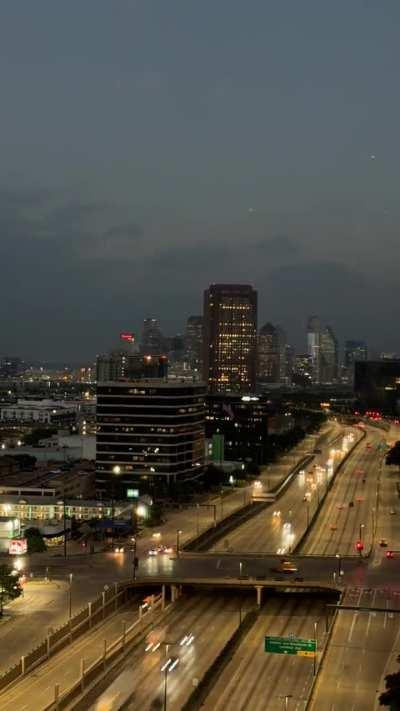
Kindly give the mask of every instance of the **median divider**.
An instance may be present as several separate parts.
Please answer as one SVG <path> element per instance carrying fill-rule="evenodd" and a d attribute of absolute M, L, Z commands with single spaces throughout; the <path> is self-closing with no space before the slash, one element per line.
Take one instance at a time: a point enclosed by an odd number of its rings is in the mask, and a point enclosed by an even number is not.
<path fill-rule="evenodd" d="M 114 613 L 117 609 L 124 605 L 135 592 L 124 586 L 115 583 L 112 587 L 104 590 L 100 596 L 88 604 L 64 624 L 54 630 L 50 629 L 48 635 L 35 647 L 22 657 L 19 661 L 0 676 L 0 694 L 12 684 L 16 682 L 52 656 L 67 645 Z"/>
<path fill-rule="evenodd" d="M 228 534 L 231 530 L 244 523 L 251 518 L 267 507 L 271 505 L 271 500 L 263 501 L 252 500 L 251 502 L 229 514 L 221 520 L 215 526 L 212 525 L 200 534 L 195 536 L 184 544 L 181 549 L 180 554 L 186 551 L 203 552 L 205 551 L 221 538 Z M 308 455 L 300 460 L 290 471 L 286 478 L 279 486 L 277 490 L 274 494 L 275 499 L 283 493 L 290 484 L 292 480 L 303 467 L 307 466 L 314 459 L 314 455 Z"/>
<path fill-rule="evenodd" d="M 360 438 L 349 450 L 337 466 L 334 471 L 333 475 L 329 481 L 327 487 L 326 487 L 318 505 L 312 515 L 309 524 L 304 531 L 298 540 L 292 552 L 295 554 L 299 554 L 301 548 L 304 544 L 313 527 L 323 505 L 327 495 L 332 487 L 336 479 L 338 473 L 366 436 L 366 432 L 363 431 Z"/>
<path fill-rule="evenodd" d="M 326 655 L 333 633 L 339 610 L 336 608 L 332 619 L 327 631 L 327 633 L 321 653 L 316 673 L 313 677 L 311 685 L 305 703 L 304 711 L 308 711 L 311 707 L 311 703 L 313 699 L 314 694 L 316 685 L 325 660 Z M 344 594 L 342 590 L 338 603 L 340 605 L 342 601 Z"/>
<path fill-rule="evenodd" d="M 182 711 L 195 711 L 201 707 L 210 690 L 214 685 L 226 666 L 228 664 L 244 637 L 254 624 L 257 619 L 259 613 L 259 609 L 253 609 L 246 614 L 241 623 L 233 633 L 217 656 L 208 668 L 204 675 L 192 692 L 188 700 L 182 707 Z"/>

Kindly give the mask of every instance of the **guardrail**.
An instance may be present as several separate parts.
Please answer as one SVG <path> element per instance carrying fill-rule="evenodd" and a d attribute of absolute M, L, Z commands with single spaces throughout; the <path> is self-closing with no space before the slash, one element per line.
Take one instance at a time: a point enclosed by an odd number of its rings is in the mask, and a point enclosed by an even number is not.
<path fill-rule="evenodd" d="M 308 525 L 298 540 L 292 552 L 297 553 L 306 540 L 312 529 L 327 495 L 328 494 L 336 479 L 337 474 L 366 436 L 366 433 L 362 431 L 360 438 L 349 450 L 336 467 L 333 474 L 326 487 L 315 510 L 312 515 Z"/>
<path fill-rule="evenodd" d="M 63 647 L 73 641 L 103 620 L 127 602 L 128 598 L 133 593 L 126 587 L 115 583 L 113 587 L 106 590 L 97 598 L 90 602 L 68 621 L 48 634 L 37 646 L 21 657 L 19 661 L 0 676 L 0 694 L 10 685 L 17 681 L 42 663 L 46 661 Z"/>
<path fill-rule="evenodd" d="M 42 711 L 60 711 L 73 705 L 76 709 L 80 703 L 85 705 L 81 708 L 87 708 L 83 698 L 120 662 L 120 657 L 129 652 L 130 648 L 137 638 L 142 636 L 149 626 L 152 626 L 154 619 L 154 612 L 165 610 L 165 600 L 163 594 L 153 596 L 152 601 L 146 609 L 139 607 L 139 619 L 126 628 L 121 636 L 108 646 L 104 644 L 103 653 L 87 668 L 82 658 L 79 678 L 68 689 L 61 693 L 59 683 L 54 686 L 54 700 Z M 167 607 L 171 608 L 174 604 L 170 602 Z"/>

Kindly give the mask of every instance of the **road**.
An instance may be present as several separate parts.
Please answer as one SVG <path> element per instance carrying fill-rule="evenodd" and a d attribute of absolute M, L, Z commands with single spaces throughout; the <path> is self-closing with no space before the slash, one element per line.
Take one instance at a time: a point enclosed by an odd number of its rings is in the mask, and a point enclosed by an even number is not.
<path fill-rule="evenodd" d="M 361 539 L 364 545 L 364 553 L 370 550 L 373 539 L 373 531 L 378 514 L 377 501 L 377 488 L 381 473 L 381 465 L 384 453 L 376 448 L 383 440 L 381 431 L 374 431 L 371 427 L 368 431 L 367 440 L 361 443 L 343 467 L 321 508 L 318 518 L 309 537 L 301 548 L 301 554 L 333 555 L 337 553 L 343 555 L 356 555 L 357 551 L 355 547 L 357 541 Z M 348 506 L 352 502 L 354 506 Z"/>
<path fill-rule="evenodd" d="M 211 551 L 236 551 L 283 554 L 290 552 L 306 529 L 308 523 L 316 509 L 326 487 L 328 479 L 326 465 L 331 456 L 332 444 L 328 442 L 321 448 L 321 454 L 316 455 L 312 465 L 308 465 L 307 472 L 298 474 L 288 488 L 279 498 L 274 506 L 269 507 L 243 524 L 227 535 L 226 539 L 221 539 L 212 546 Z M 336 466 L 340 460 L 340 454 L 344 436 L 334 445 Z M 306 494 L 310 501 L 303 501 Z M 359 433 L 355 429 L 354 438 Z"/>
<path fill-rule="evenodd" d="M 248 633 L 225 668 L 208 695 L 201 708 L 205 711 L 222 711 L 228 708 L 238 711 L 265 711 L 281 711 L 284 707 L 283 695 L 291 695 L 290 709 L 304 709 L 304 701 L 307 697 L 313 677 L 313 660 L 309 658 L 289 655 L 264 653 L 264 635 L 288 636 L 292 634 L 299 638 L 312 639 L 315 634 L 314 623 L 318 621 L 317 628 L 317 647 L 321 648 L 324 638 L 324 628 L 323 619 L 325 603 L 321 600 L 283 596 L 274 598 L 264 606 L 257 621 Z"/>
<path fill-rule="evenodd" d="M 21 557 L 18 562 L 23 566 L 25 572 L 44 577 L 46 571 L 53 580 L 48 584 L 33 581 L 26 584 L 24 597 L 10 604 L 5 611 L 5 616 L 0 623 L 0 673 L 6 670 L 33 647 L 46 634 L 49 627 L 57 628 L 67 620 L 69 596 L 67 580 L 73 571 L 72 612 L 77 612 L 100 594 L 104 586 L 132 576 L 132 554 L 121 555 L 102 551 L 92 555 L 83 552 L 75 542 L 68 544 L 68 559 L 64 559 L 60 550 L 55 549 L 47 553 Z M 246 487 L 217 497 L 205 498 L 202 506 L 168 511 L 167 521 L 157 528 L 157 533 L 161 533 L 160 541 L 166 545 L 176 546 L 176 531 L 181 530 L 181 544 L 207 527 L 214 521 L 214 509 L 217 520 L 233 512 L 248 502 L 251 495 L 250 488 Z M 316 441 L 323 441 L 329 433 L 338 429 L 336 424 L 324 426 L 319 435 L 309 436 L 277 463 L 266 468 L 262 476 L 266 487 L 278 485 L 287 475 L 289 470 L 314 446 Z M 164 555 L 157 563 L 148 556 L 148 550 L 154 546 L 153 530 L 146 530 L 138 540 L 137 550 L 140 560 L 140 571 L 149 574 L 160 567 L 167 572 L 173 570 L 173 563 Z M 33 630 L 41 632 L 35 635 L 31 634 Z"/>
<path fill-rule="evenodd" d="M 54 698 L 54 688 L 56 683 L 60 684 L 61 691 L 71 686 L 79 676 L 81 660 L 83 657 L 87 666 L 103 653 L 105 639 L 109 645 L 123 633 L 123 623 L 126 622 L 128 626 L 138 618 L 138 602 L 131 602 L 129 606 L 119 611 L 103 624 L 65 648 L 24 678 L 24 680 L 14 685 L 10 689 L 0 696 L 0 704 L 2 711 L 32 711 L 45 708 Z M 44 636 L 42 631 L 40 639 Z"/>
<path fill-rule="evenodd" d="M 67 621 L 69 614 L 69 586 L 65 580 L 59 580 L 47 582 L 34 580 L 25 584 L 23 596 L 5 606 L 4 616 L 0 622 L 0 672 L 5 671 L 19 660 L 20 656 L 31 649 L 46 636 L 49 627 L 57 628 Z M 72 592 L 72 612 L 78 611 L 90 600 L 94 598 L 94 588 L 89 578 L 87 586 L 73 585 Z"/>
<path fill-rule="evenodd" d="M 387 661 L 390 656 L 397 656 L 400 650 L 399 642 L 400 626 L 400 591 L 386 590 L 362 590 L 347 591 L 343 604 L 351 604 L 365 608 L 374 607 L 399 609 L 399 614 L 391 613 L 339 611 L 329 646 L 315 689 L 310 707 L 311 711 L 340 711 L 345 708 L 354 711 L 374 711 L 377 707 L 377 690 L 383 690 L 383 676 L 387 671 Z"/>
<path fill-rule="evenodd" d="M 139 709 L 144 711 L 162 708 L 164 691 L 164 675 L 161 671 L 162 664 L 170 657 L 179 659 L 179 664 L 167 679 L 168 710 L 175 711 L 181 708 L 193 689 L 193 680 L 201 677 L 205 672 L 236 628 L 239 622 L 239 595 L 224 595 L 216 597 L 212 595 L 196 595 L 189 598 L 181 598 L 175 611 L 168 616 L 166 623 L 155 627 L 146 640 L 147 644 L 161 642 L 160 647 L 154 652 L 145 652 L 145 643 L 131 654 L 113 683 L 93 702 L 92 711 L 122 692 L 131 699 L 123 708 L 135 711 Z M 180 641 L 189 634 L 194 636 L 193 644 L 188 647 L 180 645 Z M 242 600 L 243 612 L 250 603 L 250 597 Z M 169 642 L 168 656 L 164 645 Z"/>

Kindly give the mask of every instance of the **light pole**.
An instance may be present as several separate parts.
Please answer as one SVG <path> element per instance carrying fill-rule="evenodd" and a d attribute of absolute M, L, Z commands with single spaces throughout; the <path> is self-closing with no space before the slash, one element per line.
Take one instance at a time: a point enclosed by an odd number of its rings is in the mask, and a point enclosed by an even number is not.
<path fill-rule="evenodd" d="M 69 619 L 71 622 L 72 614 L 72 587 L 73 573 L 70 573 L 69 576 Z"/>
<path fill-rule="evenodd" d="M 242 598 L 241 591 L 240 589 L 239 596 L 239 625 L 241 625 L 242 621 Z M 239 563 L 239 574 L 240 586 L 241 584 L 243 564 L 241 560 Z"/>
<path fill-rule="evenodd" d="M 336 554 L 336 558 L 338 563 L 338 573 L 339 579 L 342 573 L 341 564 L 341 556 L 340 554 Z"/>
<path fill-rule="evenodd" d="M 176 550 L 177 558 L 179 558 L 180 550 L 180 535 L 182 532 L 182 530 L 178 529 L 176 533 Z"/>
<path fill-rule="evenodd" d="M 314 634 L 315 648 L 313 660 L 313 673 L 314 677 L 316 675 L 317 663 L 317 629 L 318 621 L 314 621 Z"/>
<path fill-rule="evenodd" d="M 199 510 L 200 506 L 197 502 L 196 507 L 196 527 L 197 537 L 199 534 Z"/>
<path fill-rule="evenodd" d="M 136 576 L 137 560 L 136 554 L 137 550 L 137 544 L 136 537 L 132 537 L 131 542 L 132 540 L 133 546 L 133 578 L 134 582 L 136 580 Z"/>
<path fill-rule="evenodd" d="M 360 523 L 359 528 L 359 541 L 362 542 L 362 532 L 365 526 L 364 524 Z"/>

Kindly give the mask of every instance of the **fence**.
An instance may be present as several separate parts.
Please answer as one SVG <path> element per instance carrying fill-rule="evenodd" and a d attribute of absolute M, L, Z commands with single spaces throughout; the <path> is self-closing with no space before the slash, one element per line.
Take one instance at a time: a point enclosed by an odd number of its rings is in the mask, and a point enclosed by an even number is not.
<path fill-rule="evenodd" d="M 33 670 L 37 666 L 48 659 L 61 648 L 76 639 L 94 625 L 103 620 L 126 602 L 130 593 L 128 589 L 115 583 L 113 587 L 106 590 L 97 598 L 86 606 L 64 624 L 51 632 L 34 648 L 25 655 L 14 665 L 0 676 L 0 691 Z"/>
<path fill-rule="evenodd" d="M 80 698 L 98 684 L 101 679 L 112 670 L 114 664 L 120 663 L 119 657 L 128 651 L 131 644 L 137 636 L 141 636 L 147 627 L 152 625 L 154 620 L 154 613 L 158 610 L 164 611 L 165 605 L 165 598 L 163 593 L 156 596 L 152 596 L 152 600 L 145 610 L 143 605 L 139 607 L 139 618 L 130 626 L 125 628 L 121 636 L 109 645 L 104 644 L 103 652 L 91 665 L 86 668 L 83 658 L 81 662 L 80 676 L 71 687 L 60 694 L 60 685 L 56 684 L 54 690 L 54 699 L 43 711 L 59 711 L 74 704 L 74 709 L 78 706 Z"/>

